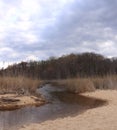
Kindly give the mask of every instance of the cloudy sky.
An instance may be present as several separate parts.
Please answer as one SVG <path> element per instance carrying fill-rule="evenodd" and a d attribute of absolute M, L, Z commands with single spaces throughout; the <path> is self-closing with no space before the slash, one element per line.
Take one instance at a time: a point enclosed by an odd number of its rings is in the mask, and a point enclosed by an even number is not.
<path fill-rule="evenodd" d="M 39 60 L 46 59 L 51 56 L 60 56 L 64 54 L 68 54 L 74 52 L 74 53 L 89 52 L 94 52 L 102 54 L 109 57 L 117 56 L 117 0 L 0 0 L 0 66 L 6 66 L 11 63 L 30 60 Z"/>

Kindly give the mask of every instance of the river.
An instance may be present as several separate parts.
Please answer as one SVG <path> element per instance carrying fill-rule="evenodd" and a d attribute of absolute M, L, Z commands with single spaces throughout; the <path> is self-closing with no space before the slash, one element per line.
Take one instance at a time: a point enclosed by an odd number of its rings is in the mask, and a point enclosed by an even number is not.
<path fill-rule="evenodd" d="M 98 107 L 102 105 L 104 105 L 105 101 L 102 101 L 98 99 L 91 98 L 76 94 L 71 93 L 66 90 L 62 87 L 54 87 L 48 84 L 37 90 L 37 92 L 41 93 L 46 99 L 48 102 L 48 103 L 40 107 L 26 107 L 19 109 L 11 111 L 0 111 L 0 130 L 15 130 L 18 128 L 31 123 L 39 123 L 43 122 L 47 120 L 54 120 L 58 118 L 61 118 L 69 116 L 74 116 L 80 114 L 88 109 L 95 108 L 93 107 Z"/>

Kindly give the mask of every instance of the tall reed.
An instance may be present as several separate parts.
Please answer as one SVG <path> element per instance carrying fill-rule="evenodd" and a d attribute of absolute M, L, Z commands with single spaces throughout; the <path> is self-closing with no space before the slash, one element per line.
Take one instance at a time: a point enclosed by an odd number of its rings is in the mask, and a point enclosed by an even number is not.
<path fill-rule="evenodd" d="M 62 86 L 64 87 L 69 91 L 76 93 L 81 93 L 89 91 L 95 91 L 97 89 L 117 89 L 117 75 L 110 75 L 101 77 L 96 76 L 98 77 L 81 78 L 68 79 L 62 80 L 56 80 L 52 81 L 53 86 Z"/>
<path fill-rule="evenodd" d="M 19 77 L 0 77 L 0 93 L 10 93 L 25 94 L 30 94 L 35 93 L 36 88 L 42 83 L 41 81 L 37 79 L 33 79 L 21 76 L 17 76 Z"/>

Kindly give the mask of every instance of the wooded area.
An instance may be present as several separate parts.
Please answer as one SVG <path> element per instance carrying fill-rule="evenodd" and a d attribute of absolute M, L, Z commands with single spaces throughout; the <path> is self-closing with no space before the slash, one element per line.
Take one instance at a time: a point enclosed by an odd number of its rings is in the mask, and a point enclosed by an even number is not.
<path fill-rule="evenodd" d="M 49 80 L 54 79 L 62 79 L 80 77 L 86 77 L 99 76 L 103 76 L 113 74 L 117 74 L 117 59 L 115 58 L 107 58 L 99 54 L 91 53 L 84 53 L 80 54 L 75 54 L 65 55 L 61 57 L 57 58 L 52 57 L 45 61 L 39 61 L 21 62 L 21 63 L 8 66 L 6 69 L 1 69 L 0 72 L 0 76 L 24 76 L 33 78 L 44 79 L 44 80 L 47 79 Z"/>

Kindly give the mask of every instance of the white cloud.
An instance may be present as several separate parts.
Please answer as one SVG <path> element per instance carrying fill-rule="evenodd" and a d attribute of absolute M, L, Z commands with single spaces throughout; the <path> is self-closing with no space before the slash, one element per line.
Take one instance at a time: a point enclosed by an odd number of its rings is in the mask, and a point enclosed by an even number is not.
<path fill-rule="evenodd" d="M 14 62 L 6 62 L 2 61 L 4 62 L 0 61 L 0 69 L 4 68 L 4 69 L 8 67 L 10 65 L 14 64 Z"/>
<path fill-rule="evenodd" d="M 21 14 L 23 14 L 21 16 L 22 20 L 27 20 L 25 21 L 30 20 L 30 16 L 33 15 L 35 15 L 37 12 L 38 14 L 39 15 L 41 11 L 41 7 L 39 1 L 40 0 L 21 0 L 21 12 L 22 10 Z"/>
<path fill-rule="evenodd" d="M 26 59 L 26 61 L 37 61 L 38 59 L 38 57 L 34 55 L 29 55 Z"/>
<path fill-rule="evenodd" d="M 0 54 L 7 53 L 5 52 L 9 53 L 13 52 L 12 48 L 8 47 L 3 47 L 1 48 L 0 49 Z"/>
<path fill-rule="evenodd" d="M 107 56 L 113 56 L 117 55 L 116 53 L 117 45 L 116 46 L 117 40 L 117 34 L 116 27 L 117 19 L 116 4 L 117 6 L 116 0 L 111 1 L 111 0 L 106 1 L 106 0 L 97 1 L 91 0 L 43 0 L 0 0 L 0 62 L 4 61 L 15 62 L 28 59 L 31 60 L 45 59 L 51 56 L 56 56 L 68 53 L 77 52 L 92 51 L 103 54 Z"/>

